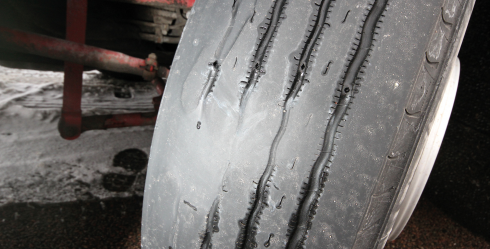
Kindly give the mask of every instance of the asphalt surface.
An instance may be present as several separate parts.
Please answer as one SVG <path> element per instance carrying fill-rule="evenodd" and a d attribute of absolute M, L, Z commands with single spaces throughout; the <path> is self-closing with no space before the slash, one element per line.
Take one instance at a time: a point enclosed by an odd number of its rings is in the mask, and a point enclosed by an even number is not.
<path fill-rule="evenodd" d="M 387 244 L 386 248 L 490 248 L 490 160 L 488 155 L 490 151 L 490 90 L 488 83 L 488 76 L 490 61 L 490 1 L 479 0 L 476 5 L 459 57 L 462 63 L 460 84 L 454 109 L 441 150 L 422 198 L 407 226 L 398 239 Z M 142 201 L 141 196 L 132 198 L 82 201 L 70 203 L 48 204 L 24 203 L 10 204 L 0 207 L 0 248 L 139 248 Z"/>

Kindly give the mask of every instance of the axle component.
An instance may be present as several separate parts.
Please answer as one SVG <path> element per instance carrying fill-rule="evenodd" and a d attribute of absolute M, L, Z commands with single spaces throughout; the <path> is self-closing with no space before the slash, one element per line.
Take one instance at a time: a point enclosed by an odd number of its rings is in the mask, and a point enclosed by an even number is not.
<path fill-rule="evenodd" d="M 111 128 L 116 128 L 137 126 L 150 125 L 156 124 L 157 112 L 151 112 L 149 113 L 134 113 L 126 114 L 106 115 L 90 116 L 86 117 L 82 117 L 82 132 L 90 130 L 103 130 Z"/>
<path fill-rule="evenodd" d="M 80 64 L 98 69 L 116 72 L 138 75 L 142 76 L 146 80 L 151 80 L 157 77 L 166 78 L 169 71 L 166 67 L 158 67 L 156 63 L 156 58 L 151 56 L 146 60 L 129 56 L 121 53 L 78 43 L 37 34 L 12 29 L 0 26 L 0 45 L 18 51 L 69 62 Z"/>
<path fill-rule="evenodd" d="M 145 5 L 159 7 L 164 7 L 173 6 L 185 8 L 190 8 L 194 5 L 195 1 L 196 0 L 111 0 L 113 1 L 130 3 L 135 4 Z"/>
<path fill-rule="evenodd" d="M 153 99 L 155 110 L 157 111 L 165 83 L 162 79 L 168 77 L 169 69 L 158 65 L 156 55 L 151 53 L 147 59 L 136 58 L 124 54 L 83 44 L 85 39 L 86 0 L 67 0 L 67 40 L 59 39 L 37 34 L 12 29 L 0 26 L 0 46 L 23 52 L 65 61 L 65 72 L 62 113 L 58 127 L 61 136 L 66 139 L 71 140 L 78 138 L 82 132 L 94 129 L 103 129 L 156 124 L 156 113 L 140 113 L 81 117 L 81 101 L 83 65 L 99 69 L 142 76 L 145 80 L 154 82 L 157 91 L 160 96 Z"/>

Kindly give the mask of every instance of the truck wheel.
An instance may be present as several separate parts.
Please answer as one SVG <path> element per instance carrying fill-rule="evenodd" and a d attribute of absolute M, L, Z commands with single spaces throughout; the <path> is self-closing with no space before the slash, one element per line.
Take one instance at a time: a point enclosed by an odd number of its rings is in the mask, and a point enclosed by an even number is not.
<path fill-rule="evenodd" d="M 382 248 L 390 235 L 415 167 L 411 160 L 418 157 L 417 146 L 428 138 L 427 130 L 435 115 L 434 107 L 441 101 L 441 95 L 459 48 L 475 0 L 430 0 L 426 1 L 370 0 L 337 1 L 331 0 L 204 0 L 197 1 L 191 12 L 176 54 L 161 104 L 150 156 L 145 189 L 142 229 L 142 248 Z"/>

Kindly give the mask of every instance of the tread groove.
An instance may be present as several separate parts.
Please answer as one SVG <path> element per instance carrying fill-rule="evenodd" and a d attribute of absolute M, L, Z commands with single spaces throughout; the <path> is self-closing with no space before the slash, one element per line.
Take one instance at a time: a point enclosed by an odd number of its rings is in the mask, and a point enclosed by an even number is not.
<path fill-rule="evenodd" d="M 264 19 L 266 20 L 263 27 L 261 24 L 258 28 L 260 33 L 257 47 L 253 56 L 253 60 L 251 62 L 251 67 L 247 77 L 247 80 L 244 85 L 239 104 L 240 116 L 239 125 L 248 100 L 258 81 L 261 75 L 265 74 L 263 64 L 267 62 L 266 58 L 268 57 L 268 50 L 272 47 L 277 30 L 281 23 L 281 19 L 284 18 L 282 14 L 286 7 L 288 0 L 275 0 L 268 16 Z M 260 31 L 262 29 L 265 31 Z"/>
<path fill-rule="evenodd" d="M 207 220 L 206 229 L 204 236 L 203 241 L 200 248 L 203 249 L 211 249 L 212 247 L 212 237 L 213 233 L 215 233 L 219 231 L 218 225 L 220 217 L 219 216 L 219 197 L 217 197 L 214 201 L 208 214 Z"/>
<path fill-rule="evenodd" d="M 328 175 L 324 170 L 328 167 L 335 150 L 334 140 L 336 139 L 337 129 L 343 119 L 343 117 L 347 110 L 355 91 L 349 91 L 357 87 L 356 82 L 360 69 L 370 52 L 377 23 L 381 15 L 384 11 L 388 0 L 376 0 L 372 6 L 362 26 L 360 42 L 348 67 L 343 80 L 340 94 L 340 98 L 331 118 L 329 119 L 325 134 L 324 141 L 320 155 L 318 156 L 308 177 L 307 190 L 299 205 L 297 212 L 293 216 L 296 221 L 288 242 L 285 248 L 292 249 L 301 248 L 306 240 L 306 235 L 311 226 L 311 222 L 315 214 L 316 207 L 323 188 L 322 186 Z"/>
<path fill-rule="evenodd" d="M 275 159 L 278 146 L 286 130 L 289 118 L 291 108 L 293 107 L 294 101 L 298 98 L 302 88 L 307 81 L 306 76 L 309 68 L 310 58 L 319 40 L 323 34 L 323 30 L 325 26 L 330 26 L 326 22 L 331 4 L 335 0 L 323 0 L 319 3 L 313 2 L 318 8 L 317 13 L 312 15 L 313 28 L 308 30 L 299 58 L 294 57 L 298 62 L 295 67 L 292 81 L 285 99 L 283 107 L 283 112 L 280 126 L 273 141 L 270 149 L 268 163 L 258 183 L 250 212 L 247 216 L 240 224 L 246 224 L 242 228 L 237 241 L 237 248 L 254 248 L 257 244 L 255 238 L 259 223 L 258 222 L 263 209 L 267 204 L 268 191 L 267 188 L 275 168 Z"/>

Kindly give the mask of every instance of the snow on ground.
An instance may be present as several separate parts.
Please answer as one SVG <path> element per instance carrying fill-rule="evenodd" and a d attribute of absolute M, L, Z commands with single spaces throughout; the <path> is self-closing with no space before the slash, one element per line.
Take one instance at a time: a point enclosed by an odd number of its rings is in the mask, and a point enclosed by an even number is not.
<path fill-rule="evenodd" d="M 152 126 L 114 129 L 103 131 L 89 131 L 84 133 L 77 139 L 73 141 L 64 140 L 59 136 L 57 128 L 61 108 L 63 73 L 13 69 L 0 67 L 0 205 L 13 202 L 63 202 L 81 199 L 120 197 L 143 194 L 146 167 L 134 171 L 123 165 L 114 165 L 114 156 L 120 152 L 129 149 L 136 149 L 139 162 L 144 161 L 149 152 L 153 130 Z M 157 95 L 151 84 L 143 82 L 127 82 L 107 77 L 96 71 L 84 72 L 84 84 L 82 102 L 83 115 L 137 112 L 153 112 L 151 98 Z M 132 155 L 125 157 L 131 159 Z M 120 160 L 115 164 L 121 164 Z"/>

